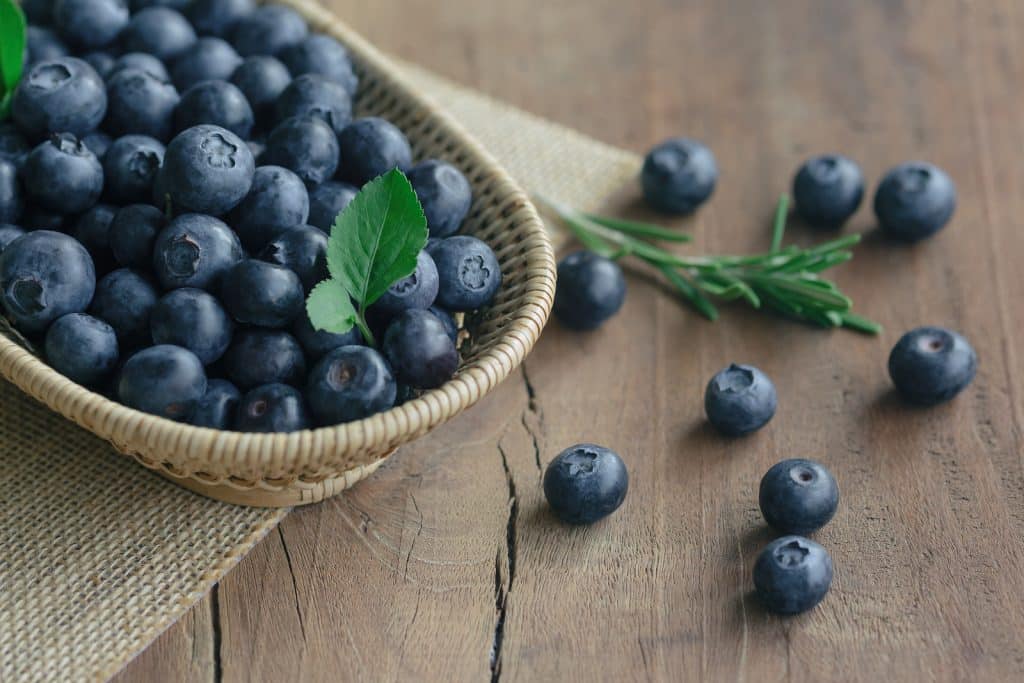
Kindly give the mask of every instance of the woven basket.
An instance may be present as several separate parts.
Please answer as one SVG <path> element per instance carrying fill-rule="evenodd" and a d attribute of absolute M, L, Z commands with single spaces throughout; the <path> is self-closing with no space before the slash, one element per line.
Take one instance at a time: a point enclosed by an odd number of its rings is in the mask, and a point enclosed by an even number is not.
<path fill-rule="evenodd" d="M 117 450 L 189 489 L 230 503 L 265 506 L 289 506 L 313 503 L 334 495 L 370 475 L 397 447 L 421 436 L 475 403 L 519 365 L 537 340 L 549 314 L 556 284 L 553 250 L 540 220 L 525 194 L 474 140 L 433 104 L 420 95 L 377 50 L 326 10 L 309 0 L 278 0 L 303 14 L 314 29 L 332 35 L 349 47 L 361 79 L 356 114 L 384 116 L 408 135 L 416 158 L 438 157 L 453 163 L 467 176 L 474 190 L 474 205 L 462 231 L 486 241 L 496 253 L 504 275 L 502 287 L 491 307 L 465 318 L 464 326 L 469 335 L 461 347 L 462 363 L 457 375 L 443 386 L 398 407 L 357 422 L 287 434 L 247 434 L 192 427 L 132 410 L 71 382 L 38 359 L 29 345 L 6 324 L 0 337 L 0 373 L 31 396 L 72 421 L 112 443 Z"/>

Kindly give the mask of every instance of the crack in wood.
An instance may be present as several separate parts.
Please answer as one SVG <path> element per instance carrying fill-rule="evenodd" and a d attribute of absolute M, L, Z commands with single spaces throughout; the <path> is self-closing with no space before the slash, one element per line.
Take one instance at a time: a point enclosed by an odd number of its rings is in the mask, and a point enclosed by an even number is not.
<path fill-rule="evenodd" d="M 213 586 L 211 593 L 211 610 L 213 642 L 212 646 L 213 662 L 213 675 L 215 683 L 220 683 L 223 679 L 222 650 L 221 615 L 219 601 L 219 583 Z"/>
<path fill-rule="evenodd" d="M 407 581 L 409 572 L 409 565 L 417 541 L 423 530 L 423 515 L 414 497 L 410 491 L 409 497 L 418 515 L 418 527 L 415 535 L 412 540 L 408 551 L 405 558 L 404 567 L 403 579 Z"/>
<path fill-rule="evenodd" d="M 534 415 L 541 429 L 543 429 L 544 421 L 543 413 L 537 400 L 535 389 L 529 377 L 526 362 L 520 364 L 521 373 L 527 396 L 527 407 L 521 415 L 521 424 L 531 438 L 534 454 L 534 461 L 539 474 L 543 477 L 543 471 L 538 436 L 527 420 L 529 415 Z"/>
<path fill-rule="evenodd" d="M 506 552 L 508 567 L 507 584 L 503 577 L 500 546 L 496 551 L 495 564 L 495 596 L 496 618 L 490 656 L 491 682 L 496 683 L 500 680 L 502 660 L 502 647 L 504 643 L 504 630 L 508 605 L 508 599 L 512 589 L 516 572 L 518 501 L 515 481 L 508 463 L 507 455 L 500 441 L 497 446 L 506 480 L 508 491 L 508 505 L 509 511 L 506 527 Z"/>
<path fill-rule="evenodd" d="M 297 586 L 297 581 L 292 562 L 289 549 L 285 539 L 281 525 L 280 524 L 277 528 L 293 588 L 294 602 L 299 623 L 301 635 L 305 646 L 306 640 L 306 634 L 304 626 L 304 620 L 300 604 L 300 598 Z"/>

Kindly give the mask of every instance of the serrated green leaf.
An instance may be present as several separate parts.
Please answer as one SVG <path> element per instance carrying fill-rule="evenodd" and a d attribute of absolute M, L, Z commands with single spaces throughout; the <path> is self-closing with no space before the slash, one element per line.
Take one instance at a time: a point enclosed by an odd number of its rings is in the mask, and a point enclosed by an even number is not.
<path fill-rule="evenodd" d="M 396 281 L 414 273 L 418 254 L 426 244 L 428 233 L 425 215 L 413 188 L 404 174 L 396 169 L 368 183 L 336 219 L 329 238 L 327 257 L 330 274 L 349 294 L 362 311 L 374 302 Z"/>
<path fill-rule="evenodd" d="M 0 0 L 0 86 L 0 96 L 14 89 L 21 77 L 23 66 L 24 53 L 26 41 L 26 22 L 24 14 L 19 6 L 12 0 Z"/>
<path fill-rule="evenodd" d="M 326 331 L 337 334 L 346 333 L 356 325 L 357 313 L 348 295 L 337 280 L 329 279 L 317 284 L 309 295 L 306 305 L 308 315 L 314 329 Z"/>

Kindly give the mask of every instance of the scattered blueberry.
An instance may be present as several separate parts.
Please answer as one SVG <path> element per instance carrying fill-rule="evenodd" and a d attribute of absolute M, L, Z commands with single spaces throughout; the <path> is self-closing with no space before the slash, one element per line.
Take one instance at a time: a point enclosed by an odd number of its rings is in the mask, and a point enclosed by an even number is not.
<path fill-rule="evenodd" d="M 308 116 L 290 118 L 277 125 L 268 137 L 266 150 L 264 156 L 264 163 L 282 166 L 293 171 L 308 185 L 315 186 L 331 178 L 337 169 L 339 161 L 339 148 L 338 139 L 331 127 L 320 118 Z"/>
<path fill-rule="evenodd" d="M 142 203 L 152 198 L 154 178 L 163 162 L 165 151 L 164 145 L 154 138 L 140 135 L 128 135 L 119 138 L 111 144 L 103 161 L 103 166 L 105 177 L 105 195 L 110 201 L 120 204 Z"/>
<path fill-rule="evenodd" d="M 340 85 L 318 74 L 305 74 L 297 77 L 281 92 L 275 104 L 276 121 L 283 121 L 294 116 L 316 116 L 323 119 L 336 133 L 340 133 L 352 120 L 352 100 L 350 92 Z"/>
<path fill-rule="evenodd" d="M 378 352 L 365 346 L 343 346 L 327 353 L 314 367 L 309 374 L 305 394 L 311 411 L 320 424 L 329 425 L 361 419 L 386 410 L 393 406 L 396 396 L 396 383 L 388 364 Z"/>
<path fill-rule="evenodd" d="M 89 252 L 93 260 L 97 274 L 104 274 L 117 267 L 110 245 L 110 227 L 117 212 L 115 207 L 105 204 L 97 204 L 80 216 L 75 224 L 73 235 Z"/>
<path fill-rule="evenodd" d="M 272 56 L 259 55 L 247 57 L 231 76 L 230 81 L 240 89 L 247 99 L 255 113 L 258 125 L 264 128 L 270 128 L 276 114 L 274 110 L 277 99 L 291 81 L 291 76 L 287 68 L 278 60 Z"/>
<path fill-rule="evenodd" d="M 98 48 L 105 47 L 116 39 L 121 31 L 128 25 L 130 13 L 124 0 L 57 0 L 54 6 L 53 17 L 55 26 L 60 34 L 68 43 L 84 48 Z"/>
<path fill-rule="evenodd" d="M 156 345 L 137 352 L 125 362 L 118 379 L 117 394 L 120 401 L 131 408 L 174 420 L 184 421 L 190 418 L 198 402 L 206 394 L 207 380 L 201 361 L 189 350 L 170 345 Z"/>
<path fill-rule="evenodd" d="M 835 514 L 839 500 L 839 490 L 833 475 L 820 463 L 805 459 L 789 459 L 778 463 L 768 470 L 761 481 L 759 491 L 759 505 L 766 522 L 775 529 L 786 534 L 809 534 L 819 529 L 829 522 Z"/>
<path fill-rule="evenodd" d="M 96 385 L 113 371 L 119 358 L 119 347 L 113 327 L 101 320 L 82 313 L 71 313 L 57 319 L 49 328 L 46 334 L 44 345 L 46 359 L 53 368 L 73 381 L 86 386 Z"/>
<path fill-rule="evenodd" d="M 253 0 L 194 0 L 187 8 L 187 17 L 199 34 L 227 38 L 239 22 L 253 12 L 256 6 Z"/>
<path fill-rule="evenodd" d="M 72 214 L 84 211 L 97 203 L 103 188 L 103 169 L 95 155 L 78 139 L 70 133 L 53 134 L 48 141 L 42 143 L 29 154 L 22 171 L 26 189 L 31 197 L 43 208 L 62 214 Z"/>
<path fill-rule="evenodd" d="M 589 251 L 577 251 L 564 258 L 558 265 L 558 280 L 553 311 L 561 323 L 574 330 L 594 330 L 615 315 L 623 305 L 626 294 L 626 282 L 620 266 L 614 261 Z"/>
<path fill-rule="evenodd" d="M 233 42 L 238 52 L 243 56 L 258 55 L 276 55 L 286 48 L 299 43 L 308 35 L 308 27 L 303 17 L 290 8 L 279 5 L 272 4 L 260 7 L 237 22 L 233 32 Z"/>
<path fill-rule="evenodd" d="M 168 146 L 160 173 L 161 187 L 175 204 L 187 210 L 212 215 L 222 215 L 237 205 L 250 190 L 255 170 L 255 162 L 247 145 L 235 134 L 221 127 L 212 125 L 197 125 L 177 135 Z"/>
<path fill-rule="evenodd" d="M 315 329 L 306 314 L 301 314 L 296 319 L 291 327 L 291 332 L 298 341 L 306 355 L 312 361 L 318 360 L 329 352 L 342 346 L 351 346 L 360 345 L 363 340 L 358 328 L 354 327 L 348 332 L 340 334 Z"/>
<path fill-rule="evenodd" d="M 439 280 L 438 271 L 432 257 L 425 251 L 421 251 L 417 256 L 417 264 L 413 273 L 406 277 L 399 280 L 390 286 L 374 305 L 378 309 L 389 315 L 396 315 L 408 309 L 427 309 L 435 302 L 439 289 Z"/>
<path fill-rule="evenodd" d="M 902 241 L 913 242 L 929 237 L 943 228 L 952 216 L 956 205 L 956 190 L 953 182 L 945 172 L 934 165 L 922 162 L 909 162 L 891 169 L 883 178 L 876 191 L 874 199 L 874 209 L 882 229 L 889 235 Z"/>
<path fill-rule="evenodd" d="M 282 383 L 298 385 L 305 379 L 307 367 L 302 350 L 296 339 L 286 332 L 254 328 L 242 330 L 238 332 L 223 359 L 223 366 L 228 378 L 242 390 L 250 389 L 263 384 L 274 383 Z"/>
<path fill-rule="evenodd" d="M 308 224 L 330 233 L 336 218 L 349 204 L 358 192 L 358 188 L 346 183 L 327 181 L 310 190 L 309 195 L 310 206 Z"/>
<path fill-rule="evenodd" d="M 770 543 L 759 555 L 753 571 L 753 579 L 757 595 L 768 611 L 780 614 L 795 614 L 809 610 L 818 604 L 829 591 L 833 574 L 832 562 L 828 553 L 821 545 L 800 536 L 785 536 Z"/>
<path fill-rule="evenodd" d="M 418 164 L 409 171 L 408 178 L 417 194 L 426 216 L 430 235 L 434 237 L 447 237 L 457 233 L 472 206 L 472 191 L 468 181 L 460 171 L 450 164 L 437 160 L 428 160 Z"/>
<path fill-rule="evenodd" d="M 437 268 L 439 279 L 439 289 L 436 301 L 444 308 L 457 311 L 472 311 L 488 304 L 494 297 L 502 282 L 502 273 L 495 254 L 487 244 L 477 238 L 469 236 L 455 236 L 441 240 L 427 249 Z"/>
<path fill-rule="evenodd" d="M 201 82 L 211 80 L 227 81 L 242 62 L 241 58 L 230 44 L 220 38 L 212 37 L 204 37 L 197 40 L 195 45 L 176 59 L 171 67 L 171 77 L 176 87 L 183 92 Z"/>
<path fill-rule="evenodd" d="M 218 288 L 229 269 L 243 258 L 242 247 L 235 233 L 223 222 L 216 218 L 201 214 L 184 214 L 177 217 L 160 232 L 154 243 L 152 267 L 163 288 L 191 287 L 210 290 Z"/>
<path fill-rule="evenodd" d="M 174 113 L 175 130 L 181 131 L 203 124 L 222 127 L 241 138 L 248 138 L 256 121 L 253 111 L 241 90 L 227 81 L 207 80 L 198 83 L 183 92 Z"/>
<path fill-rule="evenodd" d="M 395 168 L 404 170 L 411 166 L 412 156 L 410 145 L 404 134 L 395 126 L 382 118 L 368 117 L 354 121 L 341 130 L 337 137 L 342 162 L 339 169 L 340 178 L 360 187 L 367 182 Z"/>
<path fill-rule="evenodd" d="M 243 396 L 238 406 L 235 426 L 238 431 L 249 432 L 293 432 L 308 428 L 310 421 L 301 392 L 286 384 L 272 383 L 255 388 Z"/>
<path fill-rule="evenodd" d="M 319 229 L 306 224 L 283 232 L 266 244 L 259 254 L 261 260 L 289 269 L 298 276 L 306 294 L 320 282 L 328 278 L 326 255 L 328 236 Z"/>
<path fill-rule="evenodd" d="M 921 405 L 935 405 L 952 399 L 970 384 L 976 375 L 978 362 L 977 355 L 968 341 L 956 332 L 938 327 L 921 327 L 908 332 L 897 342 L 890 355 L 888 364 L 890 376 L 899 393 L 909 402 Z"/>
<path fill-rule="evenodd" d="M 231 213 L 229 220 L 232 227 L 238 234 L 245 248 L 252 252 L 257 251 L 279 234 L 306 223 L 309 213 L 309 196 L 303 181 L 294 172 L 279 166 L 259 166 L 255 171 L 251 187 L 247 195 Z"/>
<path fill-rule="evenodd" d="M 356 92 L 358 83 L 348 51 L 334 38 L 321 34 L 313 34 L 286 48 L 280 53 L 280 57 L 291 73 L 297 77 L 306 74 L 319 74 L 342 86 L 353 96 Z"/>
<path fill-rule="evenodd" d="M 622 460 L 614 451 L 598 445 L 584 443 L 575 445 L 563 451 L 548 465 L 543 478 L 543 486 L 545 497 L 556 515 L 566 523 L 577 525 L 590 524 L 608 516 L 620 507 L 627 493 L 629 480 L 628 473 Z"/>
<path fill-rule="evenodd" d="M 221 287 L 221 298 L 225 307 L 238 322 L 262 327 L 279 328 L 287 326 L 304 310 L 305 298 L 302 284 L 297 275 L 289 269 L 273 264 L 253 259 L 247 259 L 237 263 L 225 273 Z"/>
<path fill-rule="evenodd" d="M 839 228 L 856 212 L 862 200 L 864 191 L 864 178 L 858 165 L 847 157 L 829 154 L 808 159 L 800 168 L 793 181 L 793 196 L 797 212 L 809 225 L 827 229 Z"/>
<path fill-rule="evenodd" d="M 150 136 L 164 142 L 170 138 L 173 128 L 173 113 L 180 99 L 178 92 L 172 84 L 140 69 L 130 68 L 115 73 L 110 79 L 107 86 L 109 104 L 105 126 L 106 130 L 115 135 L 137 134 Z"/>
<path fill-rule="evenodd" d="M 151 54 L 166 62 L 172 60 L 193 47 L 197 39 L 194 29 L 180 13 L 170 7 L 146 7 L 133 15 L 127 27 L 121 33 L 120 39 L 123 49 L 127 52 L 141 52 Z"/>
<path fill-rule="evenodd" d="M 109 229 L 109 244 L 115 259 L 122 266 L 148 270 L 152 266 L 153 247 L 157 236 L 163 228 L 165 223 L 164 213 L 155 207 L 144 204 L 135 204 L 120 208 L 114 216 Z"/>
<path fill-rule="evenodd" d="M 187 287 L 174 290 L 165 295 L 157 302 L 150 315 L 150 327 L 153 341 L 157 344 L 173 344 L 190 350 L 207 366 L 221 357 L 231 343 L 234 325 L 220 303 L 211 295 L 201 290 Z"/>
<path fill-rule="evenodd" d="M 443 323 L 429 311 L 418 309 L 408 309 L 398 315 L 387 328 L 382 347 L 383 352 L 399 381 L 418 389 L 427 389 L 439 387 L 453 376 L 459 365 L 459 354 Z"/>
<path fill-rule="evenodd" d="M 11 162 L 0 159 L 0 222 L 7 223 L 14 223 L 19 221 L 23 216 L 25 205 L 24 192 L 19 177 L 17 166 Z"/>
<path fill-rule="evenodd" d="M 662 143 L 652 149 L 645 158 L 641 176 L 641 182 L 646 202 L 659 211 L 674 214 L 685 214 L 693 211 L 710 197 L 714 190 L 718 177 L 718 169 L 712 151 L 699 142 L 683 138 L 675 138 Z"/>
<path fill-rule="evenodd" d="M 135 270 L 124 268 L 110 273 L 99 280 L 89 312 L 108 323 L 115 331 L 122 348 L 126 350 L 149 344 L 151 339 L 150 330 L 150 320 L 151 314 L 158 300 L 158 294 L 148 277 Z"/>
<path fill-rule="evenodd" d="M 741 436 L 754 432 L 769 422 L 776 412 L 777 404 L 776 390 L 772 382 L 762 371 L 753 366 L 732 364 L 713 377 L 707 387 L 705 394 L 705 411 L 710 422 L 722 433 L 731 436 Z"/>
<path fill-rule="evenodd" d="M 239 390 L 232 384 L 226 380 L 220 379 L 209 379 L 206 391 L 197 402 L 189 421 L 194 426 L 225 430 L 229 430 L 233 428 L 238 407 L 241 397 Z"/>
<path fill-rule="evenodd" d="M 166 82 L 171 80 L 168 70 L 162 61 L 153 55 L 140 52 L 127 52 L 117 57 L 107 76 L 108 81 L 115 75 L 123 71 L 131 69 L 140 70 L 161 81 Z"/>
<path fill-rule="evenodd" d="M 98 127 L 107 111 L 108 99 L 104 82 L 87 62 L 73 57 L 62 57 L 35 62 L 24 75 L 15 90 L 11 103 L 11 115 L 16 124 L 29 135 L 39 138 L 49 133 L 68 133 L 78 137 L 90 132 Z"/>

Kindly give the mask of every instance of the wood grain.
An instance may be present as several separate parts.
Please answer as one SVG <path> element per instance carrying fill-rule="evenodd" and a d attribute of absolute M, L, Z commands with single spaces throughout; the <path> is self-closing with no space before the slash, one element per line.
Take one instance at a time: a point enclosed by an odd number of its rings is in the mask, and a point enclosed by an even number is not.
<path fill-rule="evenodd" d="M 487 93 L 638 152 L 665 136 L 684 134 L 704 139 L 716 152 L 723 175 L 714 200 L 684 225 L 696 235 L 694 251 L 729 252 L 765 248 L 767 216 L 801 160 L 813 152 L 842 151 L 857 159 L 873 182 L 894 163 L 921 157 L 947 168 L 958 185 L 960 204 L 951 228 L 923 245 L 899 248 L 877 237 L 869 207 L 863 207 L 848 229 L 870 233 L 855 260 L 836 273 L 861 310 L 887 326 L 879 338 L 820 331 L 735 309 L 710 325 L 640 278 L 631 278 L 628 305 L 605 329 L 583 337 L 551 326 L 521 372 L 473 410 L 409 448 L 358 489 L 321 506 L 294 513 L 202 603 L 123 672 L 120 680 L 832 680 L 1020 680 L 1024 673 L 1024 466 L 1021 350 L 1024 333 L 1024 232 L 1015 224 L 1024 213 L 1022 8 L 1014 0 L 960 1 L 731 0 L 693 3 L 600 0 L 465 2 L 331 0 L 330 5 L 378 45 Z M 768 538 L 755 503 L 758 478 L 777 459 L 814 456 L 832 467 L 843 491 L 840 513 L 817 537 L 833 554 L 837 574 L 831 595 L 812 613 L 785 620 L 766 615 L 749 594 L 752 559 Z M 952 404 L 929 410 L 906 409 L 891 393 L 885 371 L 887 352 L 903 330 L 936 323 L 963 330 L 980 352 L 981 370 L 973 388 Z M 540 470 L 561 448 L 583 439 L 604 443 L 622 452 L 632 472 L 629 498 L 617 515 L 588 529 L 557 525 L 543 507 Z M 702 387 L 713 372 L 733 360 L 758 364 L 777 381 L 781 411 L 768 429 L 745 440 L 723 440 L 704 427 Z M 801 242 L 817 238 L 797 224 L 792 232 Z"/>

